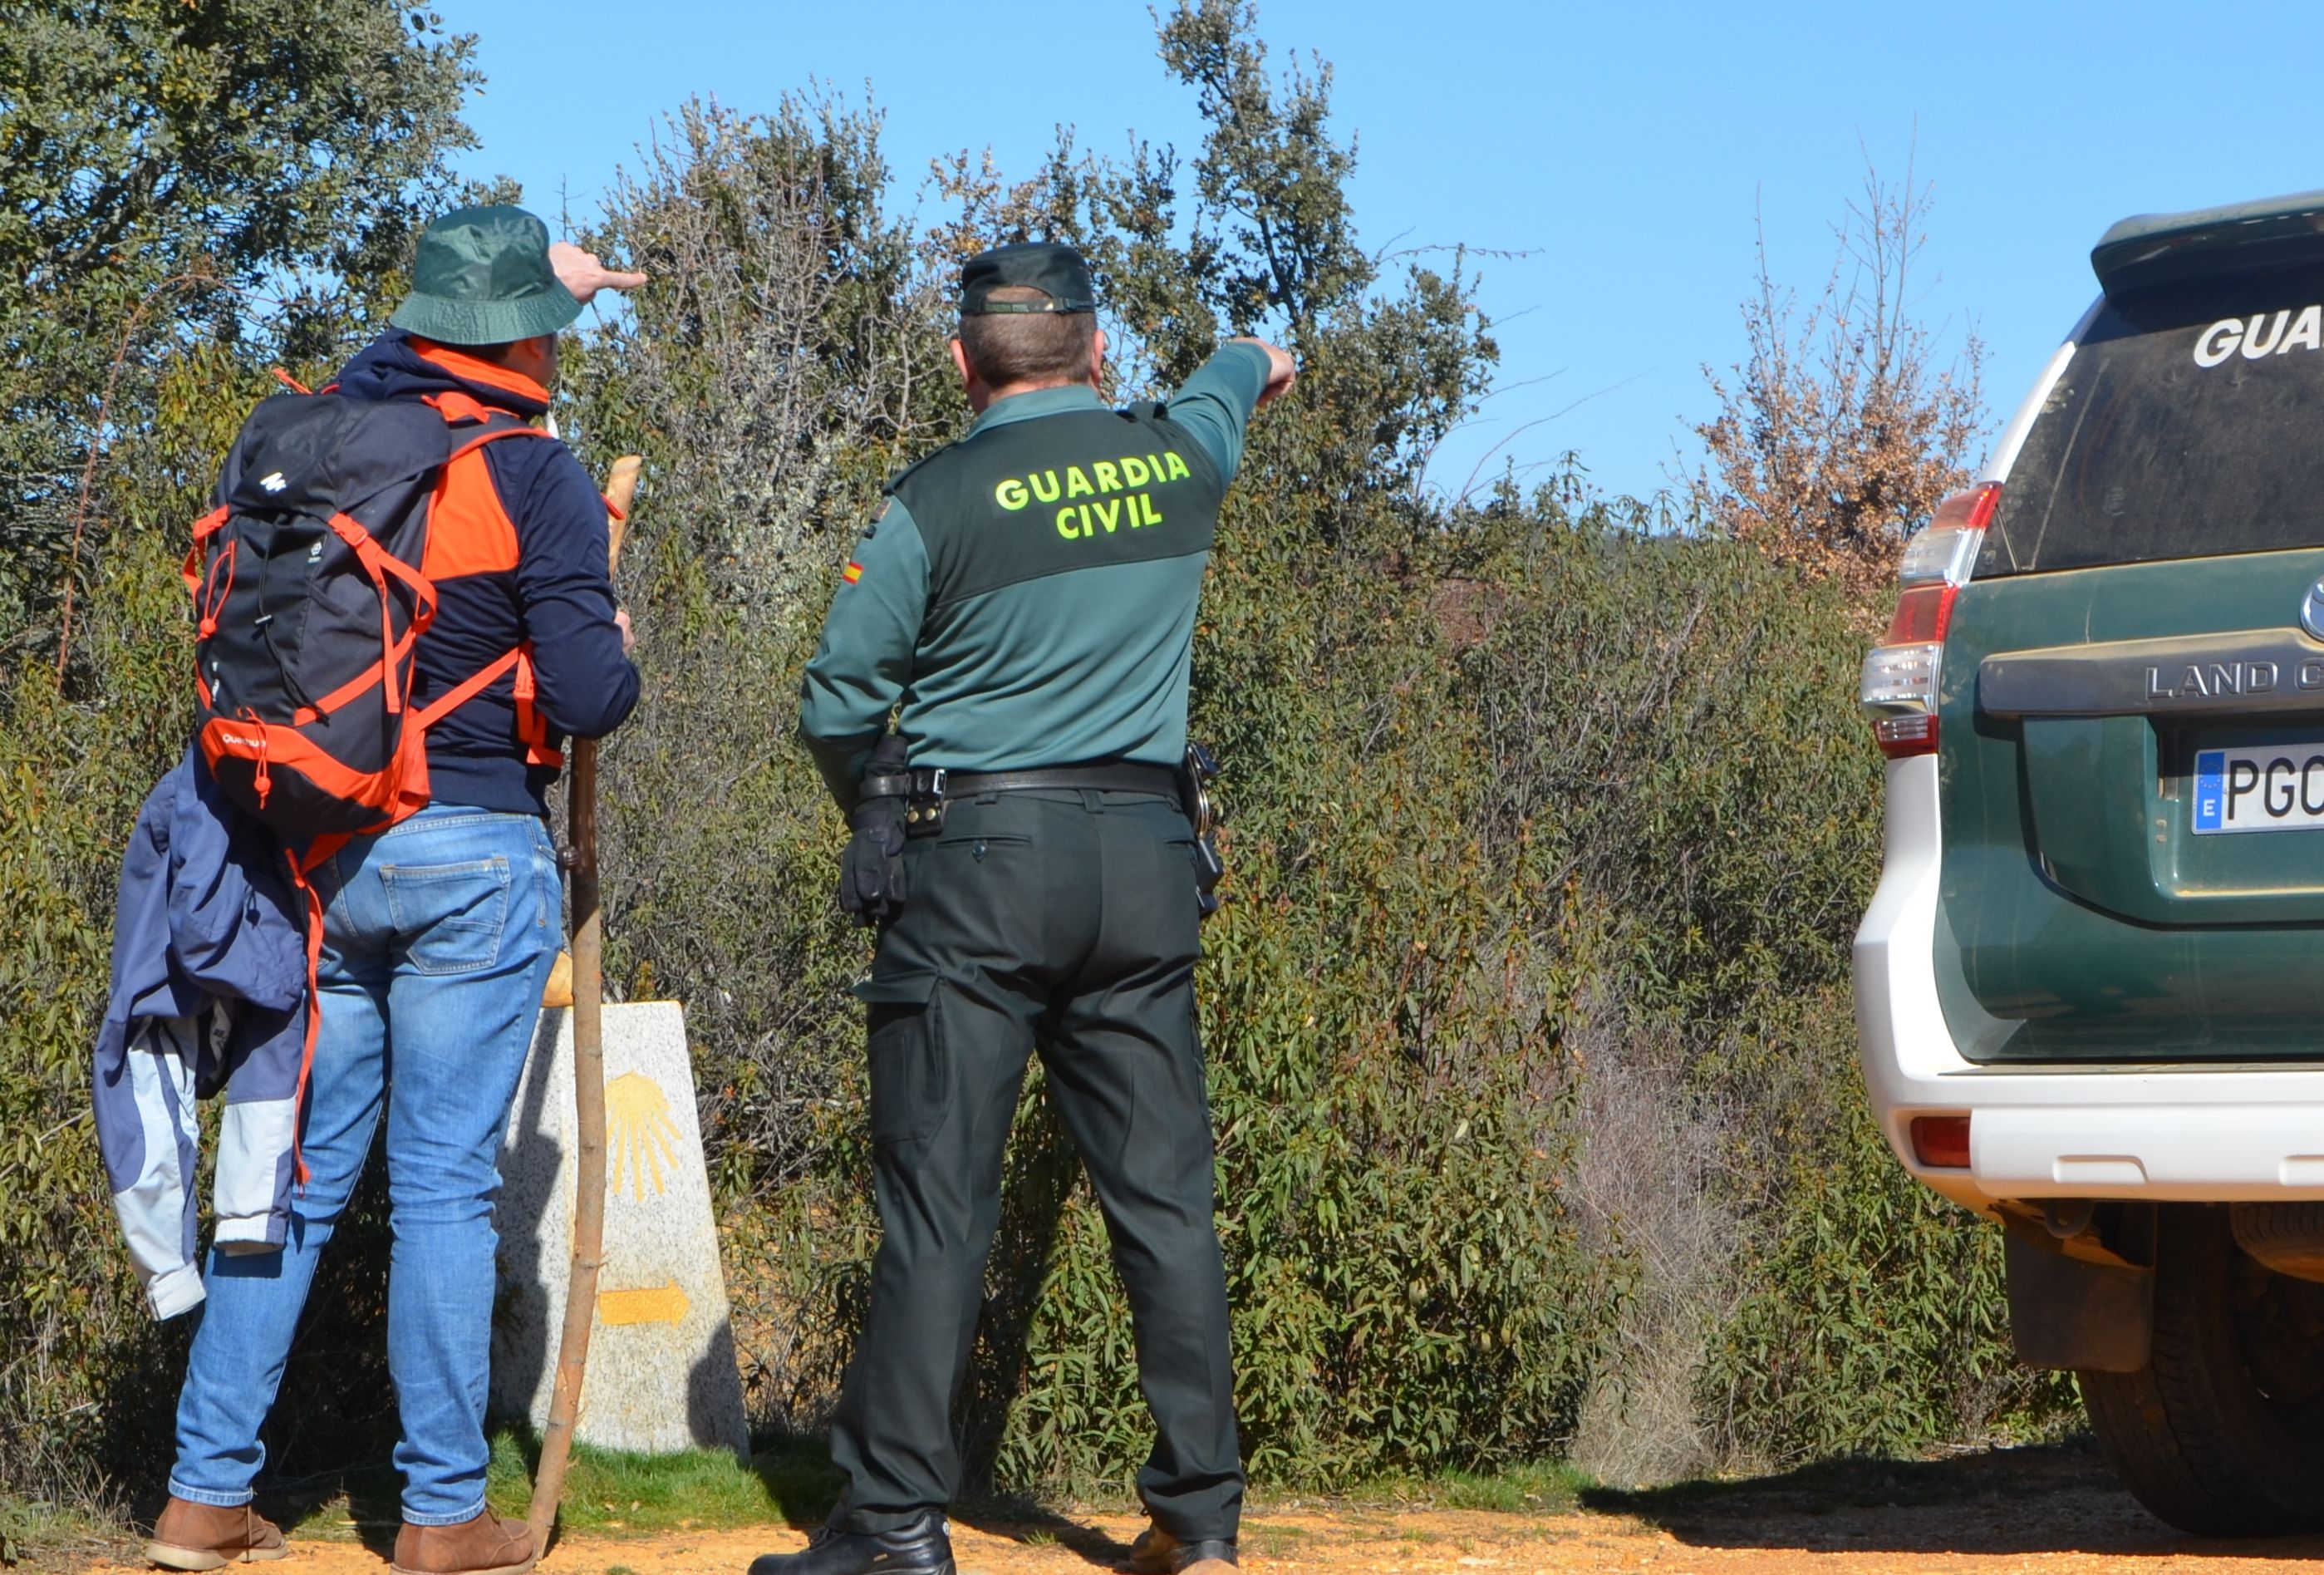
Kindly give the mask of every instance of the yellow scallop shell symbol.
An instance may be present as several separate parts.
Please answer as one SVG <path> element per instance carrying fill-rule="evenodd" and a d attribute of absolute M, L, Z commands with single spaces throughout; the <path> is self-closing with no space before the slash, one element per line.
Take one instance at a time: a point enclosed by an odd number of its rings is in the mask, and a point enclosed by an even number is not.
<path fill-rule="evenodd" d="M 664 1091 L 650 1079 L 633 1072 L 616 1078 L 605 1087 L 612 1194 L 620 1196 L 626 1182 L 636 1200 L 643 1201 L 650 1175 L 652 1191 L 657 1195 L 664 1193 L 666 1173 L 676 1171 L 678 1132 Z"/>

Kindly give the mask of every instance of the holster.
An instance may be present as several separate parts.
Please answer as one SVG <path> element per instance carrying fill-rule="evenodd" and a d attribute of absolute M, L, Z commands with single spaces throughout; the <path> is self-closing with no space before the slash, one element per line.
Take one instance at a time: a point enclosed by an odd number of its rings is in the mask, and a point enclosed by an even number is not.
<path fill-rule="evenodd" d="M 1214 754 L 1200 743 L 1189 742 L 1180 770 L 1181 802 L 1195 834 L 1195 862 L 1200 917 L 1206 919 L 1218 911 L 1222 903 L 1216 892 L 1225 870 L 1216 834 L 1225 817 L 1210 786 L 1221 774 Z"/>

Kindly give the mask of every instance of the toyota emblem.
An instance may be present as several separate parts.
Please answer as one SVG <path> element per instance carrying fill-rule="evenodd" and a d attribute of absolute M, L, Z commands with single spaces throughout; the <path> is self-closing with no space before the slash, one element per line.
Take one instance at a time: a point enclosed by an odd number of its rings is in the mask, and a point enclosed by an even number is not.
<path fill-rule="evenodd" d="M 2308 589 L 2301 605 L 2300 619 L 2301 625 L 2309 635 L 2324 642 L 2324 579 L 2319 579 Z"/>

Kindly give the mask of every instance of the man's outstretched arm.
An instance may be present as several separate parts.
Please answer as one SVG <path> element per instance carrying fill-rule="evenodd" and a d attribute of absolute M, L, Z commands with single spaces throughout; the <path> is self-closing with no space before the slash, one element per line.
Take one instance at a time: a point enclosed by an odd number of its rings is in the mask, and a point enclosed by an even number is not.
<path fill-rule="evenodd" d="M 1217 466 L 1222 483 L 1231 482 L 1240 468 L 1246 428 L 1254 412 L 1288 390 L 1296 380 L 1296 365 L 1289 354 L 1260 339 L 1247 337 L 1231 339 L 1187 378 L 1167 403 L 1167 416 L 1189 428 Z"/>

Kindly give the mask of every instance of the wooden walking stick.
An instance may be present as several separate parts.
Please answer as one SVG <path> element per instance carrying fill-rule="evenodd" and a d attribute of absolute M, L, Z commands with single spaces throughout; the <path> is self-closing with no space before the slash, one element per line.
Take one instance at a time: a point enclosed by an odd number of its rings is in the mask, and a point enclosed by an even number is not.
<path fill-rule="evenodd" d="M 576 1422 L 595 1315 L 604 1221 L 606 1155 L 602 1030 L 601 915 L 596 838 L 596 740 L 576 738 L 572 745 L 567 812 L 574 861 L 571 882 L 574 1078 L 578 1147 L 574 1204 L 573 1247 L 551 1404 L 527 1521 L 536 1553 L 545 1552 L 558 1511 Z M 617 564 L 628 512 L 643 461 L 631 454 L 616 459 L 609 475 L 609 575 Z"/>

